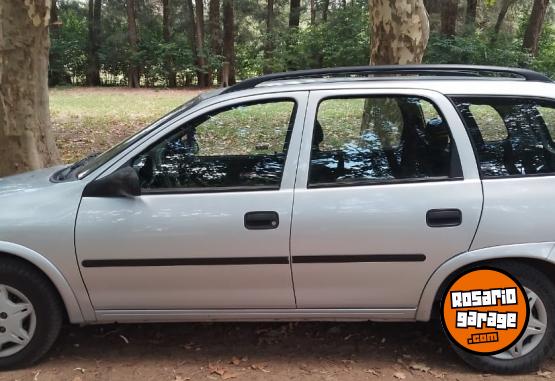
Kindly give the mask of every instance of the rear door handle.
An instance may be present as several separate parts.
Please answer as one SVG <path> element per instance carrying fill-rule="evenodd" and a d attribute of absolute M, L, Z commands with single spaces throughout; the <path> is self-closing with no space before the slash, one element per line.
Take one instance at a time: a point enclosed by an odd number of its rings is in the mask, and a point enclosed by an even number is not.
<path fill-rule="evenodd" d="M 253 211 L 245 214 L 244 219 L 244 225 L 246 229 L 252 230 L 275 229 L 279 226 L 279 216 L 277 212 L 273 211 Z"/>
<path fill-rule="evenodd" d="M 457 226 L 461 225 L 462 221 L 462 214 L 461 210 L 457 209 L 431 209 L 426 214 L 426 222 L 429 227 L 450 227 Z"/>

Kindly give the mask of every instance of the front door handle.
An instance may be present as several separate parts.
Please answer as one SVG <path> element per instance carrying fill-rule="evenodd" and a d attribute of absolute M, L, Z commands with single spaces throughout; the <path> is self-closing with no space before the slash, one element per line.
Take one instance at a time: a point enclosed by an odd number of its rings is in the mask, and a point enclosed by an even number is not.
<path fill-rule="evenodd" d="M 431 209 L 426 214 L 426 222 L 429 227 L 450 227 L 457 226 L 461 225 L 462 221 L 462 214 L 461 210 L 457 209 Z"/>
<path fill-rule="evenodd" d="M 279 225 L 279 216 L 277 212 L 271 211 L 253 211 L 245 214 L 244 219 L 244 225 L 246 229 L 253 230 L 272 229 L 276 229 Z"/>

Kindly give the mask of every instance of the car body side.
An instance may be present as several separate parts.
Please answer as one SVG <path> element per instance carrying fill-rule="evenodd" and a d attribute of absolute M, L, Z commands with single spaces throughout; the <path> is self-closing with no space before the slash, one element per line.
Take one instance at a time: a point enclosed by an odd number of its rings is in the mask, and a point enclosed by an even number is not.
<path fill-rule="evenodd" d="M 555 175 L 481 179 L 471 143 L 455 108 L 445 95 L 528 96 L 555 99 L 555 85 L 531 82 L 484 80 L 413 80 L 371 81 L 348 83 L 285 84 L 278 86 L 263 86 L 250 90 L 226 94 L 207 99 L 181 115 L 164 123 L 139 142 L 94 171 L 82 180 L 54 184 L 48 180 L 54 169 L 41 170 L 0 180 L 0 204 L 3 210 L 0 220 L 0 255 L 14 256 L 31 263 L 39 269 L 52 281 L 65 305 L 71 323 L 93 323 L 109 320 L 126 321 L 116 317 L 102 318 L 95 312 L 81 274 L 75 251 L 75 227 L 83 188 L 91 181 L 111 173 L 143 149 L 189 119 L 230 102 L 238 102 L 249 97 L 272 99 L 290 93 L 305 93 L 307 103 L 298 105 L 298 112 L 307 113 L 304 129 L 315 117 L 306 111 L 311 109 L 309 93 L 342 91 L 357 94 L 372 92 L 379 94 L 428 94 L 439 107 L 447 120 L 457 145 L 465 179 L 481 189 L 484 200 L 474 205 L 477 221 L 471 242 L 467 249 L 436 264 L 427 270 L 426 280 L 417 292 L 420 296 L 410 313 L 404 315 L 384 314 L 382 320 L 429 320 L 438 292 L 450 275 L 467 266 L 480 262 L 513 258 L 534 260 L 546 267 L 555 266 L 555 204 L 548 203 L 555 187 Z M 262 320 L 285 319 L 350 319 L 365 320 L 376 317 L 370 311 L 350 315 L 330 309 L 325 311 L 295 315 L 282 310 L 255 315 L 236 313 L 221 316 L 223 320 L 258 319 Z M 302 160 L 296 163 L 295 173 L 305 173 L 301 168 L 309 163 Z M 311 149 L 304 139 L 298 153 Z M 284 176 L 292 176 L 291 168 L 286 168 Z M 292 189 L 295 181 L 290 179 L 288 186 Z M 197 315 L 198 320 L 204 320 L 207 315 Z M 311 136 L 305 132 L 302 137 Z"/>

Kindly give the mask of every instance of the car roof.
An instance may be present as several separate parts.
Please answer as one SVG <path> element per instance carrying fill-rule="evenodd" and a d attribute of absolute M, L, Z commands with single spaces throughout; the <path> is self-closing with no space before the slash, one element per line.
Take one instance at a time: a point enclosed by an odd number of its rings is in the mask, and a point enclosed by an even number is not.
<path fill-rule="evenodd" d="M 455 78 L 446 77 L 442 78 L 400 78 L 370 78 L 353 80 L 349 79 L 332 79 L 285 81 L 278 81 L 262 84 L 253 88 L 231 92 L 220 90 L 213 93 L 206 100 L 217 98 L 218 101 L 253 95 L 259 95 L 271 93 L 275 94 L 300 91 L 341 90 L 357 90 L 388 89 L 411 90 L 409 89 L 434 91 L 445 95 L 486 96 L 510 96 L 555 98 L 555 83 L 539 82 L 509 79 Z"/>

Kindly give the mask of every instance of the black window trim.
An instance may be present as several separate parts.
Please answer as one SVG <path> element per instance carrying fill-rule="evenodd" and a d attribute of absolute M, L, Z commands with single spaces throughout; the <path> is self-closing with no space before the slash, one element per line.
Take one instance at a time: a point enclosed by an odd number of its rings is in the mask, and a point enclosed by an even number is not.
<path fill-rule="evenodd" d="M 448 123 L 449 134 L 455 148 L 455 153 L 457 160 L 457 164 L 454 170 L 456 174 L 454 177 L 446 176 L 419 178 L 391 179 L 367 179 L 343 181 L 339 181 L 331 183 L 309 184 L 310 177 L 312 154 L 312 149 L 311 151 L 308 164 L 308 170 L 306 184 L 307 189 L 355 187 L 363 186 L 412 184 L 421 183 L 433 183 L 449 181 L 464 181 L 464 176 L 460 156 L 456 142 L 451 132 L 451 128 Z M 440 107 L 432 100 L 426 96 L 411 94 L 394 93 L 390 94 L 372 94 L 340 95 L 337 96 L 331 95 L 319 99 L 314 118 L 316 118 L 312 121 L 313 127 L 316 120 L 321 103 L 330 99 L 358 99 L 381 98 L 417 98 L 427 101 L 435 108 L 442 120 L 447 121 Z M 310 136 L 310 144 L 312 144 L 312 136 Z"/>
<path fill-rule="evenodd" d="M 284 142 L 285 158 L 283 169 L 279 185 L 256 185 L 250 186 L 246 185 L 221 187 L 187 187 L 165 188 L 157 188 L 151 189 L 145 188 L 141 188 L 141 195 L 195 194 L 216 193 L 250 192 L 263 191 L 277 191 L 281 190 L 285 169 L 290 156 L 289 153 L 290 142 L 297 119 L 299 106 L 297 98 L 288 96 L 281 96 L 273 98 L 254 99 L 231 104 L 231 105 L 222 106 L 212 109 L 186 121 L 151 144 L 139 153 L 131 158 L 124 166 L 132 166 L 133 161 L 138 157 L 151 149 L 159 143 L 166 137 L 177 131 L 185 124 L 200 118 L 208 114 L 217 114 L 238 107 L 271 103 L 286 102 L 292 102 L 293 106 L 286 135 L 286 141 Z"/>
<path fill-rule="evenodd" d="M 518 174 L 497 176 L 490 176 L 484 175 L 481 168 L 479 155 L 474 140 L 471 136 L 465 118 L 461 113 L 455 102 L 455 99 L 520 99 L 553 103 L 555 109 L 555 99 L 542 96 L 536 96 L 526 95 L 522 96 L 518 95 L 494 95 L 472 94 L 464 94 L 460 95 L 454 94 L 445 94 L 446 97 L 451 103 L 455 109 L 465 129 L 465 131 L 471 143 L 473 150 L 475 161 L 478 171 L 481 180 L 494 180 L 513 179 L 533 177 L 555 177 L 555 173 Z"/>

